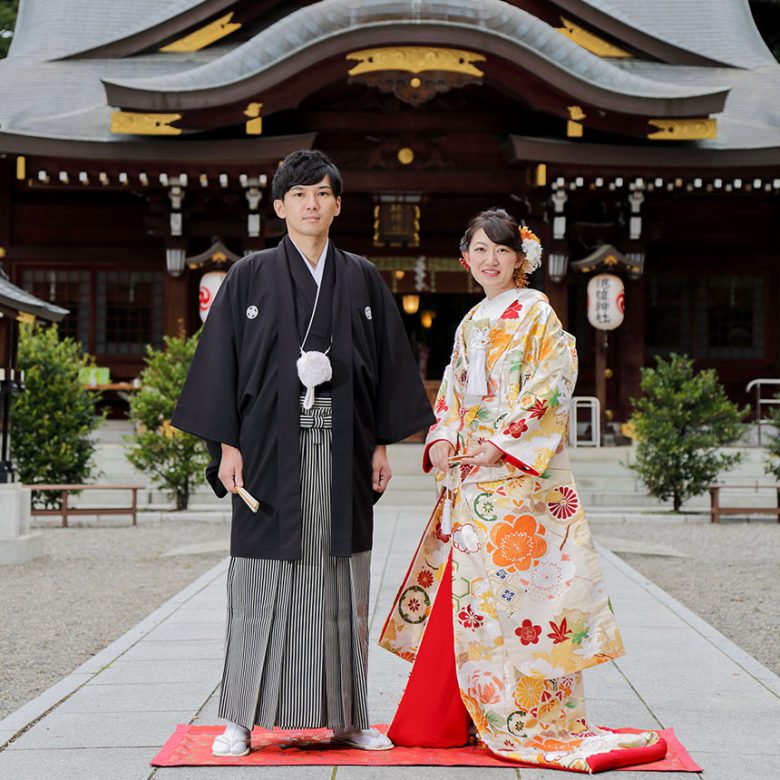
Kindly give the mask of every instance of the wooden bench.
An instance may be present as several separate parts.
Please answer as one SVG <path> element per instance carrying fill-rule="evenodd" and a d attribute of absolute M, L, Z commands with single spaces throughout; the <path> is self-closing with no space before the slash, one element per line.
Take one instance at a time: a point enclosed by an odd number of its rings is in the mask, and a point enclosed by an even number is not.
<path fill-rule="evenodd" d="M 712 484 L 708 486 L 711 503 L 711 523 L 720 523 L 720 516 L 724 514 L 775 514 L 778 518 L 777 522 L 780 523 L 780 484 L 771 483 L 737 484 Z M 777 507 L 720 507 L 720 489 L 746 489 L 753 490 L 770 488 L 777 491 Z"/>
<path fill-rule="evenodd" d="M 56 491 L 61 493 L 61 509 L 31 509 L 31 515 L 62 515 L 62 527 L 68 527 L 68 515 L 75 515 L 131 514 L 132 518 L 132 525 L 137 526 L 137 490 L 145 489 L 146 485 L 136 484 L 93 484 L 89 485 L 77 484 L 26 484 L 21 486 L 26 489 L 40 491 Z M 132 501 L 130 507 L 71 508 L 68 504 L 69 493 L 87 490 L 130 490 L 132 494 Z"/>

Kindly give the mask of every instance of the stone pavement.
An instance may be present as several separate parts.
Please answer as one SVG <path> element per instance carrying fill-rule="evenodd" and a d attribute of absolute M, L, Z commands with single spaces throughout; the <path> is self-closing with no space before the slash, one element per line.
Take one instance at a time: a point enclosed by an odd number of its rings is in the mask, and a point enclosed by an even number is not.
<path fill-rule="evenodd" d="M 266 780 L 365 780 L 399 778 L 463 780 L 522 777 L 528 780 L 560 780 L 563 774 L 547 770 L 414 767 L 272 767 L 253 771 L 244 767 L 154 769 L 148 764 L 179 723 L 215 723 L 216 691 L 221 673 L 225 609 L 224 587 L 227 564 L 225 560 L 50 690 L 0 722 L 0 750 L 0 777 L 4 780 L 199 780 L 203 779 L 230 780 L 260 776 Z M 671 726 L 703 769 L 706 780 L 767 780 L 780 776 L 780 679 L 613 554 L 601 548 L 600 552 L 613 605 L 627 646 L 627 657 L 585 672 L 591 717 L 599 724 L 650 728 Z M 426 508 L 378 506 L 372 572 L 370 697 L 374 722 L 389 721 L 402 691 L 410 665 L 376 646 L 376 639 L 418 539 Z M 621 780 L 659 780 L 659 774 L 635 771 L 611 775 Z"/>

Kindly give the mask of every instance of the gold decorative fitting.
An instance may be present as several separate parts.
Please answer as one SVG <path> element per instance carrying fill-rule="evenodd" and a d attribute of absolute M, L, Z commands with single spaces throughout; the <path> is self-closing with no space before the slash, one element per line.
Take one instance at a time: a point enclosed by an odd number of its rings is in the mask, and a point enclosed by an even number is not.
<path fill-rule="evenodd" d="M 356 51 L 346 55 L 346 60 L 355 60 L 359 62 L 347 73 L 351 76 L 378 71 L 400 71 L 418 74 L 429 71 L 452 72 L 481 77 L 485 74 L 472 63 L 483 62 L 487 59 L 482 55 L 462 50 L 434 47 L 402 46 L 404 47 L 389 47 Z"/>
<path fill-rule="evenodd" d="M 6 256 L 6 248 L 2 246 L 0 246 L 0 260 L 4 259 Z"/>
<path fill-rule="evenodd" d="M 26 158 L 23 156 L 18 156 L 16 159 L 16 176 L 17 180 L 24 181 L 26 178 Z"/>
<path fill-rule="evenodd" d="M 403 165 L 409 165 L 414 161 L 415 157 L 414 151 L 408 147 L 402 147 L 397 154 L 397 158 L 399 162 Z"/>
<path fill-rule="evenodd" d="M 249 104 L 243 113 L 250 119 L 246 122 L 246 135 L 258 135 L 262 134 L 262 119 L 260 116 L 260 112 L 262 107 L 262 103 L 253 102 Z"/>
<path fill-rule="evenodd" d="M 648 138 L 652 140 L 701 140 L 717 138 L 717 119 L 711 118 L 686 118 L 682 119 L 648 119 L 649 126 L 655 129 L 648 132 Z"/>
<path fill-rule="evenodd" d="M 610 254 L 605 258 L 603 262 L 605 266 L 615 266 L 619 264 L 618 258 L 614 255 Z"/>
<path fill-rule="evenodd" d="M 536 166 L 535 175 L 535 180 L 536 186 L 541 187 L 546 186 L 547 182 L 547 167 L 545 163 L 541 163 Z"/>
<path fill-rule="evenodd" d="M 117 134 L 152 135 L 182 135 L 182 129 L 170 126 L 172 123 L 181 119 L 182 115 L 178 113 L 172 114 L 165 114 L 128 112 L 119 110 L 112 113 L 111 118 L 111 132 Z"/>
<path fill-rule="evenodd" d="M 584 129 L 581 121 L 585 119 L 586 115 L 580 106 L 575 105 L 573 106 L 568 106 L 569 121 L 567 123 L 567 137 L 578 138 L 583 136 Z"/>
<path fill-rule="evenodd" d="M 614 45 L 565 18 L 561 17 L 562 27 L 556 28 L 559 32 L 583 48 L 600 57 L 607 58 L 631 58 L 633 55 L 627 51 Z"/>
<path fill-rule="evenodd" d="M 32 324 L 36 321 L 36 317 L 34 314 L 20 311 L 17 315 L 16 320 L 21 323 L 26 324 Z"/>
<path fill-rule="evenodd" d="M 241 23 L 231 22 L 235 12 L 231 12 L 193 32 L 161 48 L 161 52 L 192 52 L 200 50 L 223 38 L 241 28 Z"/>
<path fill-rule="evenodd" d="M 410 81 L 410 86 L 414 89 L 419 89 L 422 83 L 420 79 L 421 78 L 419 78 L 415 76 Z"/>

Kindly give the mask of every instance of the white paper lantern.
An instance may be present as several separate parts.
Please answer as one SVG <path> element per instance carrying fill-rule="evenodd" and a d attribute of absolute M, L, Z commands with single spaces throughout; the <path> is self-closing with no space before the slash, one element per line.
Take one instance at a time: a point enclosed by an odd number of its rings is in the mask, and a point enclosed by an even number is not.
<path fill-rule="evenodd" d="M 587 304 L 588 319 L 591 325 L 600 330 L 614 330 L 622 324 L 624 317 L 624 285 L 621 278 L 612 274 L 598 274 L 590 279 L 587 288 L 588 306 Z"/>
<path fill-rule="evenodd" d="M 212 271 L 203 275 L 200 282 L 199 291 L 199 313 L 202 322 L 205 322 L 214 299 L 227 273 L 220 271 Z"/>

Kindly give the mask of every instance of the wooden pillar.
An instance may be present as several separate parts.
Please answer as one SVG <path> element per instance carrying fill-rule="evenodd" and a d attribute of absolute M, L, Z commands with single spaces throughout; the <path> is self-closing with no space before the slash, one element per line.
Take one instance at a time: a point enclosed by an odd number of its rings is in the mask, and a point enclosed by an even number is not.
<path fill-rule="evenodd" d="M 550 304 L 557 315 L 564 329 L 567 329 L 568 325 L 569 291 L 568 285 L 565 281 L 561 283 L 555 283 L 549 280 L 545 274 L 545 294 L 549 297 Z"/>
<path fill-rule="evenodd" d="M 643 279 L 625 281 L 625 314 L 624 321 L 618 331 L 619 336 L 618 363 L 614 368 L 617 374 L 616 418 L 625 422 L 631 414 L 631 398 L 640 396 L 641 369 L 644 365 L 645 355 L 644 349 L 645 341 L 645 303 L 644 298 L 645 284 Z"/>
<path fill-rule="evenodd" d="M 542 267 L 544 272 L 543 291 L 547 296 L 553 309 L 556 313 L 564 329 L 568 329 L 569 301 L 569 289 L 566 279 L 561 282 L 554 282 L 549 275 L 549 255 L 554 251 L 563 251 L 567 248 L 564 242 L 554 242 L 552 232 L 549 222 L 540 226 L 538 234 L 542 243 L 543 251 Z"/>
<path fill-rule="evenodd" d="M 607 407 L 607 380 L 606 371 L 607 367 L 608 335 L 609 332 L 600 330 L 594 328 L 595 336 L 595 345 L 594 349 L 595 363 L 595 394 L 599 401 L 601 413 L 599 423 L 603 437 L 605 417 L 604 413 Z"/>
<path fill-rule="evenodd" d="M 177 336 L 181 334 L 190 335 L 191 331 L 190 314 L 191 309 L 190 292 L 190 272 L 186 271 L 176 279 L 166 272 L 164 284 L 164 335 L 169 336 Z"/>

